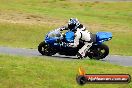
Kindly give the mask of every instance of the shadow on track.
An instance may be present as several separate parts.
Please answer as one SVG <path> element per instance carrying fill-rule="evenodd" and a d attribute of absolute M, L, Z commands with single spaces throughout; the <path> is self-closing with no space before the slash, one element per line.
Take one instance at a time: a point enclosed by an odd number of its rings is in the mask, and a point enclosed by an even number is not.
<path fill-rule="evenodd" d="M 46 56 L 46 57 L 49 57 L 61 59 L 71 59 L 80 60 L 75 56 L 68 56 L 56 54 L 52 56 Z M 87 57 L 88 58 L 79 59 L 82 60 L 86 59 L 89 60 L 94 60 L 96 59 L 91 59 Z M 97 61 L 101 61 L 106 62 L 106 60 L 104 59 L 100 59 L 102 60 L 95 60 Z M 44 56 L 45 58 L 45 56 L 46 55 L 38 55 L 40 56 Z"/>

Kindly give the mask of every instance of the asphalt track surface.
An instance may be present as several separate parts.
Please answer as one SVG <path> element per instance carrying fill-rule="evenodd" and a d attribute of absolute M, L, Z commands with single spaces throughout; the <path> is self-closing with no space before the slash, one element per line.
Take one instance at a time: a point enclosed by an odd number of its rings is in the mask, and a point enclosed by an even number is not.
<path fill-rule="evenodd" d="M 0 47 L 0 54 L 16 55 L 24 56 L 39 57 L 44 57 L 46 56 L 42 56 L 37 50 L 38 49 L 30 49 L 18 48 L 4 47 Z M 114 64 L 115 64 L 123 66 L 132 66 L 132 56 L 124 56 L 114 55 L 110 55 L 105 58 L 99 61 L 108 62 Z M 74 58 L 74 60 L 78 59 L 74 56 L 75 57 L 71 56 L 73 57 L 67 56 L 57 54 L 53 56 L 52 57 L 56 59 L 58 58 L 59 59 L 67 59 L 71 60 L 72 59 L 73 60 Z"/>

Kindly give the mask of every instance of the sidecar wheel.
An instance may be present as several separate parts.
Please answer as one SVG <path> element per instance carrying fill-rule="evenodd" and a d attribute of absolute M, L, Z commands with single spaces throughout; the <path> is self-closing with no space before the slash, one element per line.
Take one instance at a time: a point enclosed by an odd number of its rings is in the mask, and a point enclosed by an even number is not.
<path fill-rule="evenodd" d="M 89 49 L 91 50 L 87 53 L 87 56 L 91 59 L 96 59 L 97 60 L 105 58 L 109 53 L 109 47 L 107 45 L 103 44 L 97 46 L 93 46 Z"/>

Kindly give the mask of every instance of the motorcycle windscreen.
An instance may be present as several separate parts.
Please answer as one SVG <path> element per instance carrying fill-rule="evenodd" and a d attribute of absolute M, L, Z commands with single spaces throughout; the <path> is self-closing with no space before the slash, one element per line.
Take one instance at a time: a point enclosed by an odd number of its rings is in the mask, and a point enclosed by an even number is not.
<path fill-rule="evenodd" d="M 111 39 L 112 37 L 112 33 L 110 32 L 97 32 L 96 35 L 96 40 L 99 41 L 103 41 L 101 40 L 107 41 Z"/>
<path fill-rule="evenodd" d="M 74 32 L 70 31 L 67 31 L 65 34 L 65 42 L 69 43 L 73 43 L 74 41 Z"/>
<path fill-rule="evenodd" d="M 61 35 L 60 31 L 52 31 L 50 32 L 46 35 L 45 42 L 49 43 L 47 44 L 52 44 L 56 42 L 58 38 L 59 40 L 61 36 Z"/>

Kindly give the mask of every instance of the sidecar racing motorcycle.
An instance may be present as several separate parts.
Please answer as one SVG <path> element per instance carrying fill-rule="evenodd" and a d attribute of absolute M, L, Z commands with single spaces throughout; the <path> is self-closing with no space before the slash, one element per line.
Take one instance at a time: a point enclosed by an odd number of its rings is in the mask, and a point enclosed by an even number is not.
<path fill-rule="evenodd" d="M 43 41 L 39 44 L 38 49 L 39 53 L 43 54 L 41 55 L 51 56 L 56 54 L 57 53 L 61 55 L 72 56 L 76 56 L 80 48 L 83 48 L 81 47 L 85 44 L 84 43 L 81 39 L 79 43 L 79 44 L 76 48 L 68 47 L 69 42 L 70 43 L 73 43 L 74 41 L 74 32 L 70 31 L 67 31 L 66 33 L 61 36 L 55 35 L 50 35 L 49 37 L 49 32 L 46 36 L 44 40 L 45 41 Z M 95 34 L 91 34 L 91 38 L 93 39 L 93 43 L 89 50 L 86 51 L 85 58 L 88 57 L 91 59 L 95 59 L 97 60 L 105 58 L 109 53 L 109 47 L 105 44 L 103 43 L 106 41 L 108 41 L 112 39 L 112 33 L 110 32 L 98 32 Z"/>

